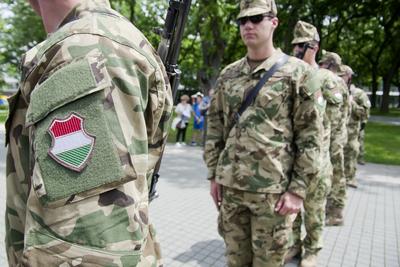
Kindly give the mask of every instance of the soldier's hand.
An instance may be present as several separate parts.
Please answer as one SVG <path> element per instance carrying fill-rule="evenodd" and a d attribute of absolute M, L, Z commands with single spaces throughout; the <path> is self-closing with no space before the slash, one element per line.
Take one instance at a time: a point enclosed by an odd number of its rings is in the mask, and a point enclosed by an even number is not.
<path fill-rule="evenodd" d="M 289 192 L 285 192 L 280 198 L 275 207 L 275 211 L 279 213 L 280 215 L 284 215 L 295 214 L 299 212 L 303 203 L 303 199 L 294 194 L 293 194 Z"/>
<path fill-rule="evenodd" d="M 219 211 L 222 201 L 222 187 L 220 184 L 216 183 L 214 179 L 210 180 L 210 193 L 217 208 Z"/>

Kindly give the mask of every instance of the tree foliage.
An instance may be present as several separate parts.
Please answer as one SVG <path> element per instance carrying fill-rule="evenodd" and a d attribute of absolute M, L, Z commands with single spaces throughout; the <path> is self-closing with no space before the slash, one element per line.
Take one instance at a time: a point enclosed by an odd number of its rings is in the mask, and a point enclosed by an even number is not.
<path fill-rule="evenodd" d="M 291 53 L 291 40 L 294 26 L 299 19 L 310 22 L 320 30 L 322 48 L 340 54 L 346 64 L 351 66 L 358 74 L 354 79 L 358 85 L 369 88 L 373 93 L 372 100 L 375 100 L 375 94 L 381 84 L 384 94 L 381 108 L 384 112 L 388 107 L 388 95 L 391 85 L 398 81 L 400 65 L 400 2 L 396 0 L 357 0 L 350 3 L 346 1 L 322 0 L 282 0 L 277 1 L 280 24 L 275 34 L 275 44 L 287 53 Z M 182 84 L 185 89 L 207 92 L 214 85 L 218 74 L 223 67 L 246 54 L 235 20 L 238 12 L 238 0 L 192 0 L 192 6 L 181 50 L 180 63 L 182 71 Z M 5 1 L 15 16 L 5 19 L 0 19 L 0 65 L 13 75 L 21 53 L 31 46 L 42 40 L 45 36 L 40 20 L 28 7 L 25 0 Z M 119 11 L 143 31 L 153 45 L 157 47 L 159 38 L 154 32 L 154 28 L 162 26 L 168 2 L 164 0 L 111 0 L 112 7 Z"/>

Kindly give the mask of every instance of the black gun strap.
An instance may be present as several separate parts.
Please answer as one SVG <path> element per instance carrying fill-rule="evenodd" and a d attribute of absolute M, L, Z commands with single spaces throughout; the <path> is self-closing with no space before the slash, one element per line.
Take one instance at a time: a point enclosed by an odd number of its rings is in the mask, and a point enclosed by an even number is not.
<path fill-rule="evenodd" d="M 249 92 L 238 111 L 235 115 L 234 118 L 234 123 L 232 126 L 237 123 L 240 117 L 247 108 L 251 105 L 258 94 L 258 93 L 265 83 L 273 76 L 276 71 L 288 61 L 289 57 L 288 55 L 284 54 L 276 61 L 276 62 L 262 77 L 258 82 L 254 88 Z"/>

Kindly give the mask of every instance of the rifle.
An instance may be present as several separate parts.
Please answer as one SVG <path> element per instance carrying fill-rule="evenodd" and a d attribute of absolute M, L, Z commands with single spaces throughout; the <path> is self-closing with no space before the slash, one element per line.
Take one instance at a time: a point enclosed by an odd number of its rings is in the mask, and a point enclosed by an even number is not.
<path fill-rule="evenodd" d="M 177 63 L 185 26 L 189 13 L 191 2 L 191 0 L 170 0 L 163 29 L 156 29 L 156 32 L 162 37 L 157 51 L 166 69 L 172 91 L 173 99 L 174 101 L 176 94 L 180 79 L 181 72 Z M 155 167 L 153 174 L 149 191 L 149 202 L 158 197 L 158 194 L 156 190 L 156 185 L 160 176 L 159 173 L 161 162 L 164 151 L 165 144 L 162 149 L 160 157 Z"/>

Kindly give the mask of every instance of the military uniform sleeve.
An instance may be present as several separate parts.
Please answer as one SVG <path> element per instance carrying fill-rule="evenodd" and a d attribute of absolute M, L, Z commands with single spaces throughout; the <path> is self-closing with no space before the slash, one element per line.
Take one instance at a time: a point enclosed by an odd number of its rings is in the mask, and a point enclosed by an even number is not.
<path fill-rule="evenodd" d="M 293 111 L 293 117 L 294 139 L 296 149 L 292 176 L 288 189 L 288 191 L 297 195 L 304 199 L 306 195 L 306 189 L 312 179 L 316 179 L 320 170 L 320 155 L 323 125 L 322 124 L 322 119 L 324 106 L 324 102 L 320 89 L 318 88 L 307 87 L 307 77 L 313 73 L 309 72 L 298 81 L 293 82 L 296 92 L 297 92 Z"/>
<path fill-rule="evenodd" d="M 350 118 L 351 114 L 351 106 L 350 97 L 347 85 L 344 82 L 341 78 L 339 78 L 340 80 L 339 86 L 341 87 L 343 94 L 343 104 L 341 108 L 341 113 L 343 114 L 341 124 L 342 125 L 346 128 L 346 126 Z"/>
<path fill-rule="evenodd" d="M 225 145 L 224 134 L 224 130 L 223 103 L 223 97 L 222 82 L 221 77 L 217 82 L 214 95 L 211 99 L 210 105 L 208 110 L 207 121 L 207 127 L 206 140 L 204 154 L 204 159 L 208 169 L 207 179 L 214 179 L 218 162 L 219 156 L 223 149 Z"/>
<path fill-rule="evenodd" d="M 159 158 L 166 143 L 169 129 L 169 123 L 171 116 L 173 103 L 172 94 L 168 78 L 164 70 L 161 60 L 156 56 L 159 65 L 154 76 L 154 80 L 150 82 L 149 95 L 149 100 L 145 114 L 148 136 L 149 158 L 153 162 L 149 162 L 149 171 L 154 168 Z"/>
<path fill-rule="evenodd" d="M 367 95 L 362 91 L 360 91 L 357 96 L 354 100 L 352 104 L 352 113 L 353 113 L 358 117 L 360 121 L 365 121 L 368 119 L 370 106 L 370 102 Z"/>
<path fill-rule="evenodd" d="M 8 148 L 7 146 L 6 173 L 6 189 L 5 234 L 5 241 L 7 258 L 10 266 L 16 266 L 21 259 L 24 246 L 26 209 L 26 204 L 29 188 L 29 147 L 28 134 L 24 125 L 26 109 L 26 104 L 20 96 L 18 92 L 10 102 L 10 114 L 6 125 Z"/>
<path fill-rule="evenodd" d="M 8 148 L 7 157 L 7 190 L 6 201 L 5 222 L 6 234 L 5 241 L 7 258 L 10 266 L 16 266 L 22 255 L 24 244 L 24 228 L 25 222 L 24 222 L 26 206 L 21 195 L 21 186 L 24 186 L 18 181 L 21 179 L 16 176 L 14 161 L 11 154 L 10 148 Z"/>
<path fill-rule="evenodd" d="M 364 107 L 359 103 L 353 99 L 351 103 L 351 115 L 356 118 L 358 119 L 356 120 L 362 120 L 363 117 L 365 117 L 365 113 L 366 111 Z"/>

